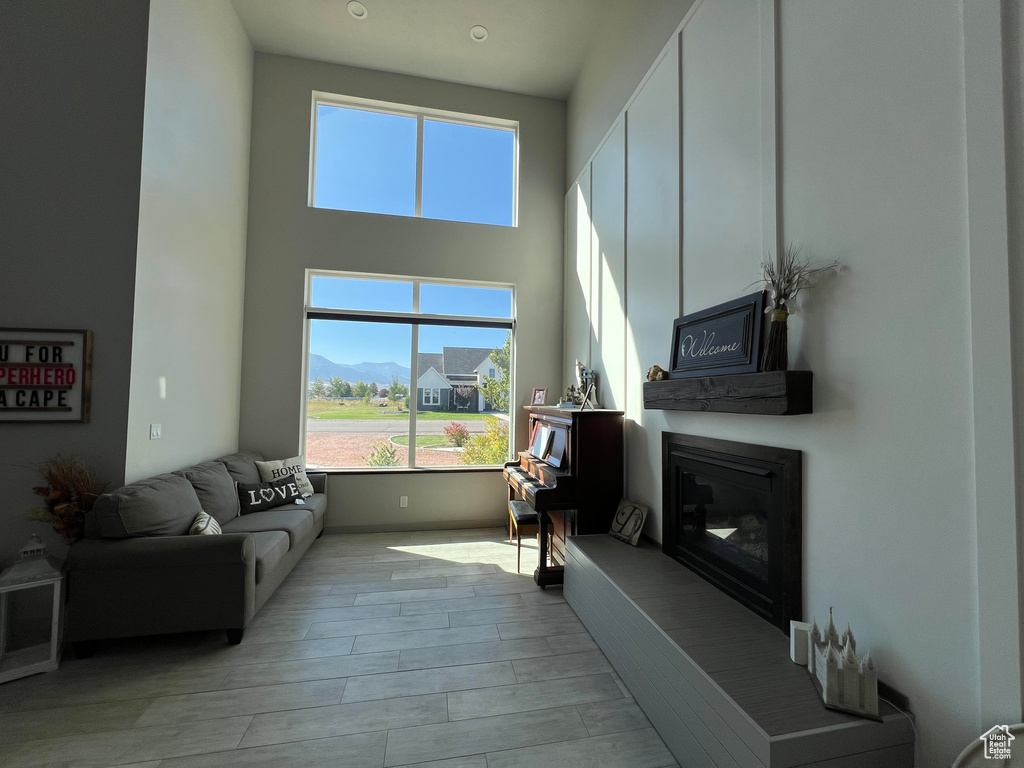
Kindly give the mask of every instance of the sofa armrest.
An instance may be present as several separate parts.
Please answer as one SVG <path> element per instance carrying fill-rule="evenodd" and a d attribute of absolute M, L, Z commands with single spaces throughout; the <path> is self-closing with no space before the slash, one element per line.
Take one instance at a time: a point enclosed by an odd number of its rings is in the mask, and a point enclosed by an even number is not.
<path fill-rule="evenodd" d="M 121 539 L 83 539 L 69 549 L 66 564 L 68 571 L 92 570 L 115 570 L 128 571 L 138 569 L 183 568 L 235 563 L 244 564 L 255 561 L 254 538 L 248 532 L 207 536 L 158 536 Z"/>
<path fill-rule="evenodd" d="M 212 536 L 178 536 L 119 539 L 85 539 L 73 545 L 68 551 L 65 617 L 65 638 L 74 641 L 219 629 L 240 630 L 248 624 L 255 612 L 255 539 L 250 533 L 232 533 Z"/>
<path fill-rule="evenodd" d="M 313 492 L 324 494 L 326 493 L 326 487 L 327 473 L 323 472 L 313 472 L 307 471 L 306 474 L 315 491 Z"/>

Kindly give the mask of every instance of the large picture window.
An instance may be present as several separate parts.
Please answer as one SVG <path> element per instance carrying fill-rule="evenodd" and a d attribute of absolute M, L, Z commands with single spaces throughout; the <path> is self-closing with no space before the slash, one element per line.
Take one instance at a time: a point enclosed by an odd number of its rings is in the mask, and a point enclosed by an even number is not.
<path fill-rule="evenodd" d="M 518 122 L 320 93 L 314 93 L 310 180 L 310 205 L 314 207 L 507 226 L 516 226 Z"/>
<path fill-rule="evenodd" d="M 304 415 L 306 463 L 311 467 L 343 469 L 366 468 L 429 468 L 502 465 L 509 457 L 511 383 L 514 360 L 514 286 L 315 271 L 307 271 Z"/>

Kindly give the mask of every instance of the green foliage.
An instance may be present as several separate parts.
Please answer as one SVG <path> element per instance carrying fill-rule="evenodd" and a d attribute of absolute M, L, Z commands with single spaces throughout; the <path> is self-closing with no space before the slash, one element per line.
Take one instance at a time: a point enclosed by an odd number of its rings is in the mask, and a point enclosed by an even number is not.
<path fill-rule="evenodd" d="M 462 453 L 462 463 L 469 465 L 492 465 L 501 464 L 508 461 L 509 440 L 508 427 L 508 422 L 494 417 L 487 417 L 484 433 L 472 436 L 467 442 Z"/>
<path fill-rule="evenodd" d="M 378 384 L 375 382 L 371 382 L 368 388 L 369 394 L 374 397 L 378 396 L 379 390 Z"/>
<path fill-rule="evenodd" d="M 393 400 L 407 399 L 409 395 L 409 387 L 400 382 L 396 375 L 392 380 L 389 390 L 390 396 Z"/>
<path fill-rule="evenodd" d="M 330 397 L 339 398 L 348 397 L 352 396 L 352 385 L 338 377 L 330 377 L 327 382 L 328 393 Z"/>
<path fill-rule="evenodd" d="M 398 466 L 397 451 L 395 446 L 388 441 L 384 440 L 375 444 L 369 455 L 365 459 L 368 466 Z"/>
<path fill-rule="evenodd" d="M 501 349 L 494 348 L 489 358 L 495 363 L 497 377 L 482 376 L 482 388 L 485 398 L 493 409 L 507 413 L 509 409 L 510 383 L 511 333 L 508 333 Z"/>
<path fill-rule="evenodd" d="M 364 381 L 360 380 L 353 386 L 353 396 L 361 398 L 365 398 L 369 391 L 369 387 Z"/>
<path fill-rule="evenodd" d="M 470 436 L 468 429 L 464 424 L 454 421 L 444 428 L 444 434 L 447 441 L 456 447 L 463 447 L 468 440 Z"/>
<path fill-rule="evenodd" d="M 322 399 L 328 396 L 328 392 L 326 384 L 320 377 L 315 377 L 309 388 L 309 395 L 311 399 Z"/>

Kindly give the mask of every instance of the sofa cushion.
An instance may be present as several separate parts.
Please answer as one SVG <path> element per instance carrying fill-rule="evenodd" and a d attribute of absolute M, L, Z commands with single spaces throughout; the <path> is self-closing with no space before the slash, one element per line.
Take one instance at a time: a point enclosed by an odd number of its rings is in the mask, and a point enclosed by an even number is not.
<path fill-rule="evenodd" d="M 164 474 L 142 480 L 125 486 L 111 493 L 102 494 L 92 508 L 102 537 L 107 538 L 123 538 L 139 536 L 186 535 L 193 521 L 202 509 L 197 494 L 188 480 L 178 475 Z"/>
<path fill-rule="evenodd" d="M 231 477 L 236 481 L 242 483 L 258 483 L 262 481 L 260 475 L 254 461 L 263 461 L 263 456 L 257 452 L 249 451 L 241 451 L 215 460 L 225 465 Z"/>
<path fill-rule="evenodd" d="M 304 457 L 300 455 L 289 459 L 268 461 L 256 461 L 255 464 L 263 482 L 271 482 L 292 475 L 303 497 L 312 495 L 315 490 L 306 474 L 306 466 Z"/>
<path fill-rule="evenodd" d="M 235 484 L 225 465 L 218 461 L 209 461 L 174 472 L 173 474 L 182 476 L 190 482 L 198 497 L 203 510 L 210 515 L 221 525 L 239 515 L 239 500 L 235 490 Z"/>
<path fill-rule="evenodd" d="M 224 533 L 271 531 L 283 531 L 288 534 L 291 547 L 308 537 L 312 532 L 314 525 L 314 517 L 312 513 L 301 507 L 281 507 L 238 517 L 222 526 Z"/>
<path fill-rule="evenodd" d="M 319 529 L 323 526 L 319 525 L 325 516 L 327 504 L 327 498 L 325 494 L 320 493 L 316 493 L 302 500 L 302 504 L 295 503 L 281 506 L 276 509 L 285 510 L 307 510 L 313 514 L 313 519 L 314 527 Z"/>
<path fill-rule="evenodd" d="M 240 505 L 240 513 L 245 515 L 289 504 L 303 497 L 293 476 L 289 475 L 271 482 L 262 482 L 257 484 L 237 483 L 237 492 Z"/>
<path fill-rule="evenodd" d="M 253 533 L 255 545 L 255 556 L 256 560 L 255 573 L 255 579 L 257 584 L 263 580 L 264 575 L 273 571 L 284 557 L 289 550 L 289 537 L 287 533 L 282 531 L 264 531 Z"/>
<path fill-rule="evenodd" d="M 325 516 L 327 504 L 327 498 L 325 494 L 321 493 L 316 493 L 305 499 L 305 508 L 309 510 L 314 516 L 314 525 L 319 527 L 319 523 Z"/>

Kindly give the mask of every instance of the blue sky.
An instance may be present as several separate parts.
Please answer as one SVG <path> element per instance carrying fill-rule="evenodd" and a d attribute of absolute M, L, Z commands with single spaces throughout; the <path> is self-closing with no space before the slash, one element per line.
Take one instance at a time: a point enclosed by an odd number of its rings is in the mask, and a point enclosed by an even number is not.
<path fill-rule="evenodd" d="M 413 117 L 322 105 L 318 106 L 315 200 L 316 207 L 407 216 L 415 214 L 417 120 Z M 509 226 L 513 224 L 513 190 L 515 134 L 511 131 L 424 119 L 423 149 L 422 216 L 428 218 Z"/>
<path fill-rule="evenodd" d="M 313 320 L 310 350 L 337 363 L 354 364 L 365 362 L 395 362 L 410 367 L 411 333 L 409 326 L 395 324 Z M 328 308 L 408 312 L 412 310 L 412 283 L 314 276 L 312 282 L 312 306 Z M 508 289 L 422 283 L 420 287 L 422 313 L 490 317 L 511 317 L 512 291 Z M 508 331 L 502 329 L 468 328 L 440 326 L 420 326 L 419 350 L 426 353 L 441 352 L 444 346 L 501 347 Z"/>

